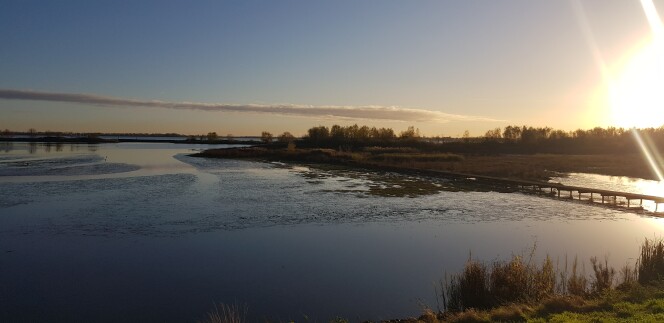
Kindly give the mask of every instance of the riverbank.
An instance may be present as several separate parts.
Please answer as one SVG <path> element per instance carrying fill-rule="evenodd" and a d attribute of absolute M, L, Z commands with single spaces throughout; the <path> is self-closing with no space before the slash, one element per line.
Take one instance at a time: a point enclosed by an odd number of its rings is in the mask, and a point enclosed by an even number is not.
<path fill-rule="evenodd" d="M 412 148 L 366 148 L 361 151 L 347 152 L 330 149 L 296 149 L 253 147 L 246 148 L 212 149 L 192 155 L 198 157 L 243 159 L 268 161 L 334 164 L 365 168 L 398 171 L 430 170 L 537 181 L 545 181 L 565 173 L 589 173 L 613 176 L 623 176 L 647 179 L 657 179 L 641 155 L 635 154 L 613 155 L 565 155 L 559 154 L 509 155 L 482 155 L 439 153 L 424 153 Z"/>

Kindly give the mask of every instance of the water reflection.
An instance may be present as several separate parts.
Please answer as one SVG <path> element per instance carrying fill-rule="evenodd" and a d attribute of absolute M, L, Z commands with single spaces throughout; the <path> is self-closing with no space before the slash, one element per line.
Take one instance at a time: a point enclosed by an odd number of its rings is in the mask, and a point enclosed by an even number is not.
<path fill-rule="evenodd" d="M 28 143 L 28 152 L 31 154 L 35 154 L 37 151 L 37 147 L 38 147 L 37 143 L 33 142 L 29 142 L 31 143 Z"/>

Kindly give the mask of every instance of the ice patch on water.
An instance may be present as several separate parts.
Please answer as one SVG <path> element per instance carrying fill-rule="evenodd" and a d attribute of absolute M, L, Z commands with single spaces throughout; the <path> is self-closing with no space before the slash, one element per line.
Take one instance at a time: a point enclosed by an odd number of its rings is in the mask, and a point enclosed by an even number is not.
<path fill-rule="evenodd" d="M 73 176 L 86 175 L 109 174 L 119 173 L 133 171 L 140 169 L 140 166 L 122 163 L 108 163 L 101 157 L 97 155 L 76 155 L 56 158 L 29 158 L 17 156 L 0 161 L 0 176 Z"/>

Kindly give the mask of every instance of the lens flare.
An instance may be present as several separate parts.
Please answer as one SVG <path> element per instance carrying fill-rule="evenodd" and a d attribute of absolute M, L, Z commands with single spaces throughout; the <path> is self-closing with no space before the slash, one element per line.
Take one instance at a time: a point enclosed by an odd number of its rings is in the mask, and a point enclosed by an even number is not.
<path fill-rule="evenodd" d="M 652 39 L 629 59 L 626 64 L 619 69 L 616 77 L 611 77 L 608 81 L 612 119 L 614 124 L 626 127 L 660 127 L 664 122 L 662 111 L 664 107 L 664 92 L 662 88 L 664 81 L 664 27 L 652 0 L 642 0 L 641 3 L 646 17 L 652 31 Z"/>
<path fill-rule="evenodd" d="M 660 163 L 658 163 L 659 156 L 657 155 L 653 156 L 653 152 L 657 153 L 651 149 L 650 145 L 646 144 L 646 143 L 637 129 L 633 128 L 631 131 L 642 152 L 653 172 L 657 177 L 660 182 L 664 180 L 664 176 L 660 167 Z"/>

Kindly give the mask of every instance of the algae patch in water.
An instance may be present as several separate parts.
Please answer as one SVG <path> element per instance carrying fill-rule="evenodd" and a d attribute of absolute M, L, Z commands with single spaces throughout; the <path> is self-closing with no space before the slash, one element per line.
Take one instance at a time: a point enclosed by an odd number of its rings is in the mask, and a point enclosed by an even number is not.
<path fill-rule="evenodd" d="M 448 180 L 412 176 L 386 172 L 367 171 L 345 168 L 340 166 L 330 165 L 321 165 L 317 164 L 306 167 L 300 167 L 294 170 L 297 174 L 307 179 L 308 183 L 317 185 L 332 186 L 321 190 L 323 192 L 332 192 L 366 197 L 370 196 L 385 197 L 414 197 L 437 194 L 442 191 L 459 191 L 461 189 L 450 184 Z"/>

